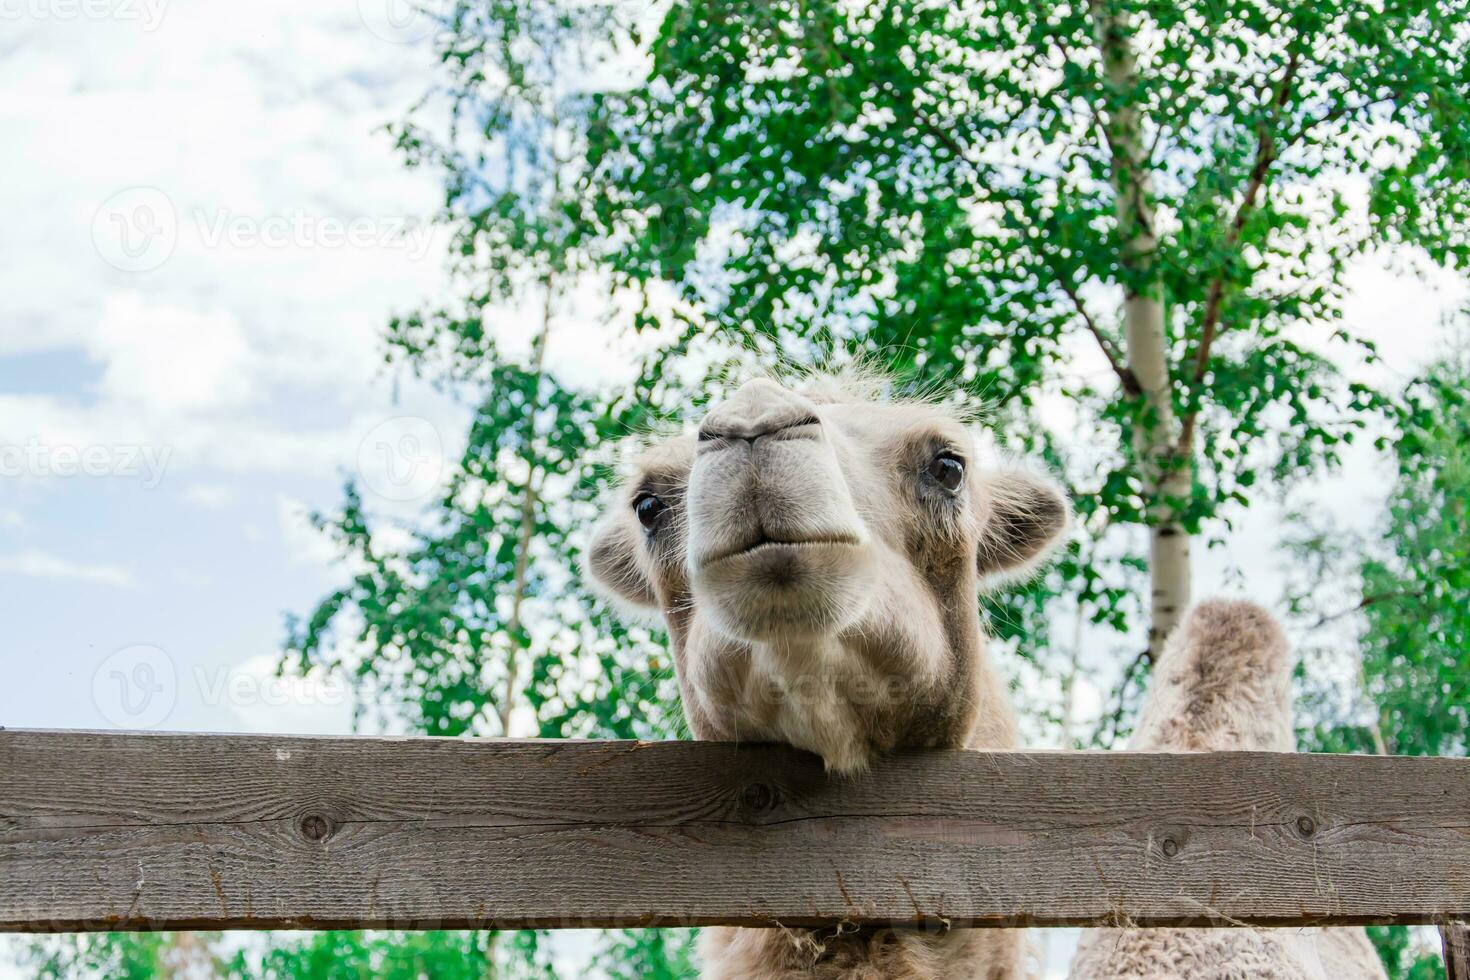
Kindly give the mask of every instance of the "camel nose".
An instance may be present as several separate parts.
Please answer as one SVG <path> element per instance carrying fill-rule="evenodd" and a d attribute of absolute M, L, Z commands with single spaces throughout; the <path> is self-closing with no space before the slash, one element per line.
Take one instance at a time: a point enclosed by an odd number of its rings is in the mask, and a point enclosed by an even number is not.
<path fill-rule="evenodd" d="M 753 442 L 761 437 L 802 426 L 820 426 L 816 406 L 806 398 L 766 379 L 755 379 L 744 384 L 729 398 L 709 411 L 699 428 L 699 440 L 703 442 L 717 440 L 743 440 Z"/>

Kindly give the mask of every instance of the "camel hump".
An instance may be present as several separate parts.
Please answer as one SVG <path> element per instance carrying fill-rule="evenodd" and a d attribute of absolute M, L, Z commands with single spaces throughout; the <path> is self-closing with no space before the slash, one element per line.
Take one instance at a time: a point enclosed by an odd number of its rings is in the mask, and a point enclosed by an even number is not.
<path fill-rule="evenodd" d="M 1211 599 L 1195 606 L 1172 635 L 1154 671 L 1138 728 L 1129 746 L 1133 749 L 1191 751 L 1260 750 L 1294 751 L 1291 702 L 1291 651 L 1280 624 L 1268 611 L 1250 602 Z"/>

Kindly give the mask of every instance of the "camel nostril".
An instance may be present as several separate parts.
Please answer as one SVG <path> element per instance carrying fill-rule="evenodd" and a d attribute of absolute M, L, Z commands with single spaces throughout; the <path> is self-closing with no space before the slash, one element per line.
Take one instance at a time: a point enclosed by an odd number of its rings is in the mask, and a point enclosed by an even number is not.
<path fill-rule="evenodd" d="M 813 414 L 782 420 L 762 420 L 752 423 L 737 421 L 711 420 L 699 428 L 697 438 L 699 442 L 728 441 L 740 441 L 753 443 L 762 438 L 805 426 L 820 426 L 820 420 Z"/>

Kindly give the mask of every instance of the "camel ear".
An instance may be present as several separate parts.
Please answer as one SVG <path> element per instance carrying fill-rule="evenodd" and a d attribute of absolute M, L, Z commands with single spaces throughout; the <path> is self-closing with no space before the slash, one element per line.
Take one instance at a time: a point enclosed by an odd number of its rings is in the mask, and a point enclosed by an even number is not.
<path fill-rule="evenodd" d="M 625 521 L 620 521 L 613 515 L 607 515 L 598 525 L 594 531 L 585 564 L 585 573 L 598 590 L 607 597 L 644 610 L 658 608 L 658 601 L 652 583 L 644 570 L 637 532 Z"/>
<path fill-rule="evenodd" d="M 993 474 L 980 481 L 978 491 L 983 519 L 977 547 L 977 568 L 984 586 L 992 586 L 1028 577 L 1061 543 L 1070 525 L 1070 508 L 1064 491 L 1049 478 L 1013 469 Z"/>

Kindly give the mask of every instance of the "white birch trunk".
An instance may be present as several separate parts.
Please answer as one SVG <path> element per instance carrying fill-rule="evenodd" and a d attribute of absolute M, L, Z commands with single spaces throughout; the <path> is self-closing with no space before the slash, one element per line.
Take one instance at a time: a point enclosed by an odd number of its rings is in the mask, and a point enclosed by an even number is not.
<path fill-rule="evenodd" d="M 533 462 L 529 468 L 520 515 L 512 590 L 512 611 L 506 627 L 510 643 L 507 654 L 506 675 L 498 713 L 502 734 L 507 737 L 512 736 L 511 723 L 519 687 L 519 659 L 523 651 L 520 641 L 523 607 L 529 574 L 530 554 L 539 494 L 536 482 L 536 468 Z M 540 409 L 540 384 L 545 372 L 545 354 L 552 322 L 556 292 L 555 275 L 547 273 L 541 330 L 533 341 L 532 369 L 538 387 L 528 406 L 528 425 L 534 450 L 536 415 Z"/>
<path fill-rule="evenodd" d="M 1176 502 L 1188 497 L 1193 478 L 1188 459 L 1181 459 L 1178 446 L 1179 424 L 1173 409 L 1163 295 L 1154 268 L 1157 251 L 1151 165 L 1139 112 L 1126 104 L 1112 112 L 1105 123 L 1111 150 L 1120 233 L 1124 243 L 1120 262 L 1128 276 L 1124 318 L 1127 365 L 1141 388 L 1145 406 L 1136 429 L 1135 446 L 1149 503 L 1151 601 L 1150 606 L 1149 655 L 1155 657 L 1190 602 L 1190 540 L 1178 519 Z M 1108 0 L 1092 0 L 1091 6 L 1107 81 L 1117 92 L 1134 92 L 1139 84 L 1130 23 Z"/>

